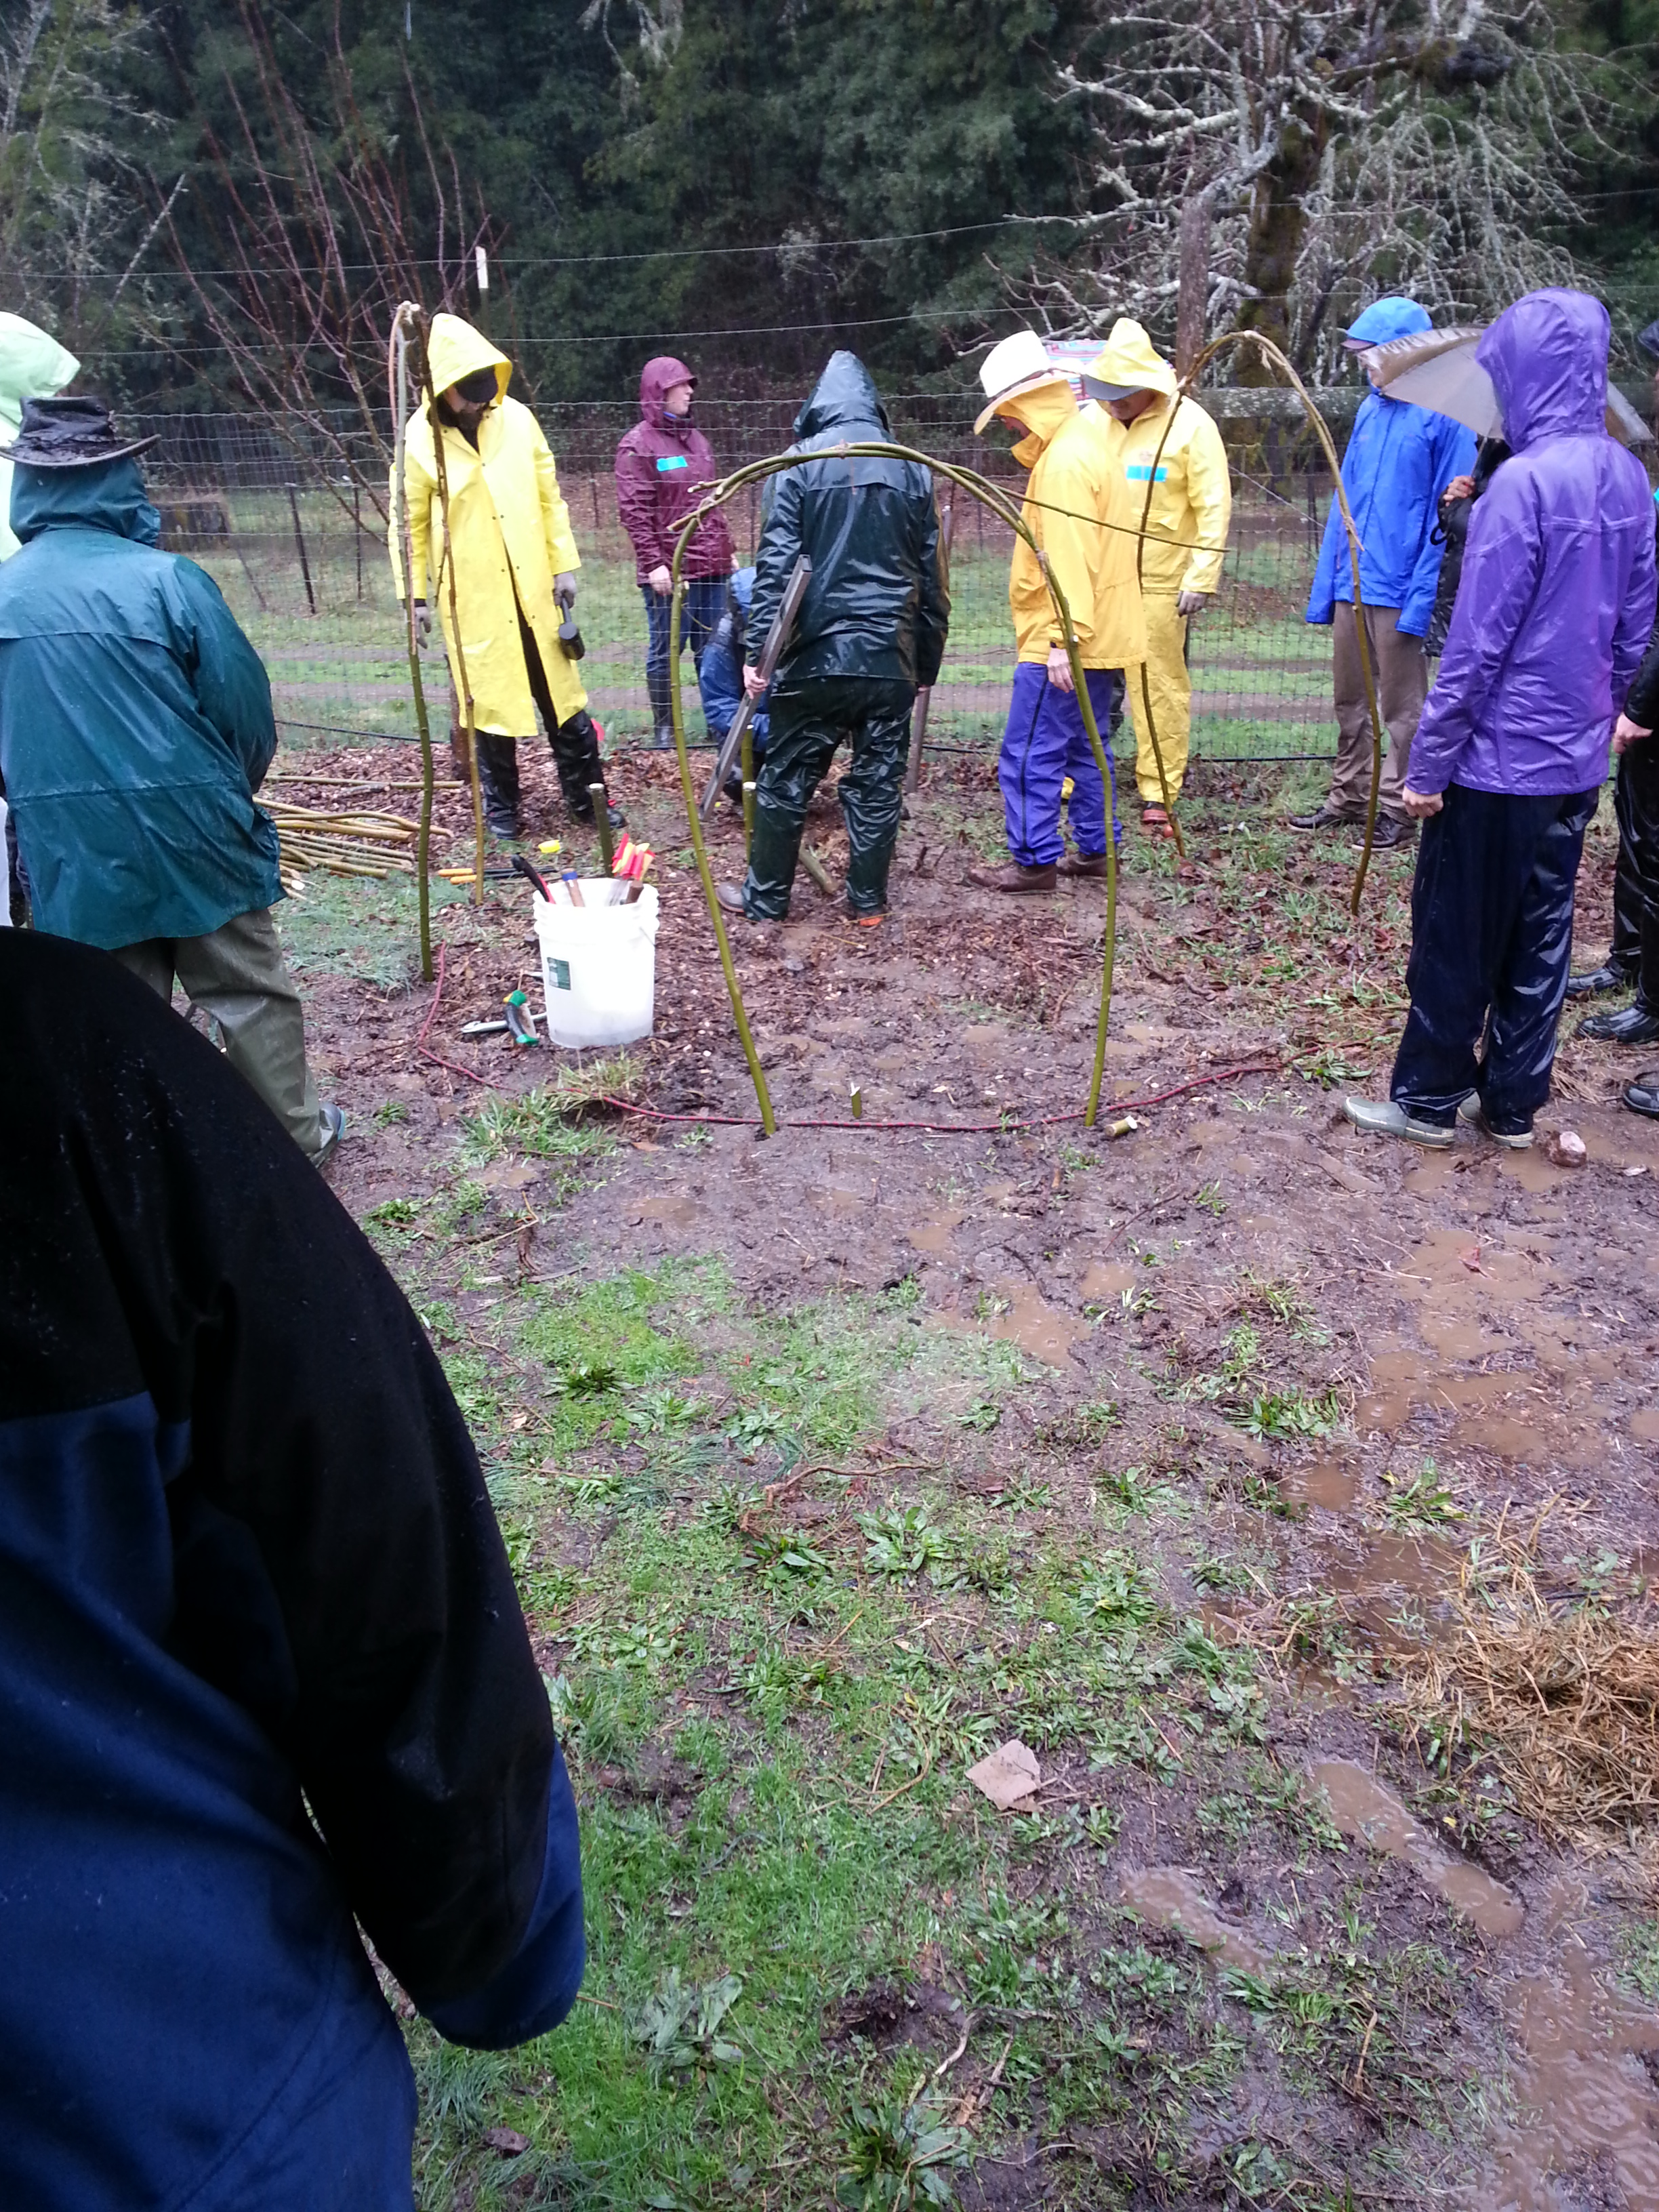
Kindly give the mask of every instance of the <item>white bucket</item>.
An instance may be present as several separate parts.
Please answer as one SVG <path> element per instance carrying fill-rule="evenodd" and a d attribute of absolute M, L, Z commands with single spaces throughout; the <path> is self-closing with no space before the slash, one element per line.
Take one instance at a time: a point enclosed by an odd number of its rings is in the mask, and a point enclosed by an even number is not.
<path fill-rule="evenodd" d="M 532 892 L 534 917 L 542 962 L 548 1034 L 552 1043 L 566 1048 L 615 1047 L 650 1036 L 653 1026 L 655 942 L 659 921 L 659 892 L 649 884 L 631 904 L 599 905 L 616 888 L 612 878 L 581 879 L 580 887 L 586 904 L 578 908 L 556 897 L 550 903 Z"/>

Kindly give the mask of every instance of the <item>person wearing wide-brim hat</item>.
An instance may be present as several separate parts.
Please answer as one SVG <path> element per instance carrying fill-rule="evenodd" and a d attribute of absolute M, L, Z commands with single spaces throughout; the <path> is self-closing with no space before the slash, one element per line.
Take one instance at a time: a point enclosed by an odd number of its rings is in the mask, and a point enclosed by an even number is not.
<path fill-rule="evenodd" d="M 0 770 L 14 817 L 36 927 L 106 950 L 169 1000 L 176 977 L 189 999 L 217 1023 L 228 1058 L 313 1160 L 326 1158 L 343 1132 L 339 1108 L 321 1105 L 307 1066 L 301 998 L 286 969 L 271 910 L 283 896 L 276 827 L 253 800 L 276 750 L 276 738 L 267 672 L 212 580 L 194 562 L 155 550 L 161 526 L 136 457 L 156 441 L 122 438 L 98 398 L 24 399 L 19 436 L 0 453 L 14 464 L 9 520 L 22 549 L 0 568 Z"/>
<path fill-rule="evenodd" d="M 1135 516 L 1121 471 L 1112 467 L 1105 445 L 1081 415 L 1066 375 L 1051 362 L 1036 332 L 1018 331 L 991 349 L 980 372 L 987 402 L 974 427 L 981 434 L 994 417 L 1022 432 L 1012 457 L 1030 472 L 1023 512 L 1042 557 L 1020 537 L 1015 540 L 1008 587 L 1018 655 L 999 766 L 1010 859 L 1000 869 L 969 872 L 983 888 L 1012 893 L 1047 892 L 1059 874 L 1094 878 L 1106 872 L 1107 792 L 1085 731 L 1063 635 L 1043 566 L 1053 574 L 1066 603 L 1097 727 L 1106 742 L 1121 710 L 1124 666 L 1144 659 L 1147 645 L 1135 570 Z M 1063 787 L 1072 779 L 1069 819 L 1078 851 L 1068 856 L 1060 824 Z"/>

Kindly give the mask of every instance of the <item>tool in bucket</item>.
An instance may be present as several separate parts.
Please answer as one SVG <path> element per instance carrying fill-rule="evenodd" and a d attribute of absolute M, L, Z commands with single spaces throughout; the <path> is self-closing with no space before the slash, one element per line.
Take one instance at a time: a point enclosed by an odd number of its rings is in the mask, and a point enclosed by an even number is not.
<path fill-rule="evenodd" d="M 794 565 L 757 666 L 763 681 L 763 693 L 773 679 L 812 574 L 811 558 L 802 554 Z M 714 769 L 700 805 L 700 820 L 707 824 L 724 783 L 739 754 L 757 702 L 745 692 L 719 751 Z"/>

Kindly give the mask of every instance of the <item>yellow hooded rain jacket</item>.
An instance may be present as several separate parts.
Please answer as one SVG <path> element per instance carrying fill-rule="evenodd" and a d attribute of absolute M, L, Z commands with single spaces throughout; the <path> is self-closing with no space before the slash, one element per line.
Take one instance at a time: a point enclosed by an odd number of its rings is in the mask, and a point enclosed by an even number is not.
<path fill-rule="evenodd" d="M 480 333 L 459 317 L 440 313 L 432 320 L 428 348 L 434 389 L 438 394 L 482 368 L 494 368 L 500 396 L 479 422 L 477 451 L 457 428 L 442 426 L 459 623 L 477 729 L 499 735 L 532 735 L 538 726 L 517 616 L 520 608 L 537 642 L 560 723 L 586 705 L 586 692 L 558 642 L 559 613 L 552 595 L 554 576 L 579 568 L 580 559 L 550 449 L 531 410 L 507 396 L 512 366 Z M 444 550 L 433 426 L 424 408 L 410 422 L 406 440 L 404 472 L 416 597 L 437 601 L 459 699 L 461 696 Z M 389 544 L 400 599 L 404 581 L 394 503 Z"/>
<path fill-rule="evenodd" d="M 1149 477 L 1162 438 L 1148 521 L 1140 586 L 1149 595 L 1217 590 L 1231 520 L 1231 482 L 1224 447 L 1213 419 L 1191 398 L 1181 398 L 1169 419 L 1178 382 L 1175 368 L 1156 351 L 1140 324 L 1120 318 L 1087 374 L 1103 382 L 1166 394 L 1165 404 L 1150 409 L 1127 428 L 1091 402 L 1084 414 L 1103 436 L 1129 492 L 1134 528 L 1139 529 Z"/>
<path fill-rule="evenodd" d="M 1127 487 L 1062 379 L 1014 395 L 998 411 L 1018 421 L 1030 434 L 1013 447 L 1013 459 L 1030 471 L 1023 513 L 1067 602 L 1085 668 L 1115 668 L 1144 658 L 1146 646 L 1135 570 L 1134 524 Z M 1023 538 L 1015 539 L 1008 592 L 1020 661 L 1046 663 L 1051 646 L 1064 643 L 1042 567 Z"/>

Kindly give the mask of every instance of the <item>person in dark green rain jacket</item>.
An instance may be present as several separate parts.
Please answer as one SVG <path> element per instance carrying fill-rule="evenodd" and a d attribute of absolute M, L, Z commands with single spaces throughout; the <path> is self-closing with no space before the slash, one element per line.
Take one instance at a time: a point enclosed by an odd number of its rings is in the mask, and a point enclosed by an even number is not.
<path fill-rule="evenodd" d="M 107 950 L 167 998 L 177 977 L 190 1000 L 217 1022 L 228 1058 L 313 1160 L 328 1156 L 343 1128 L 338 1108 L 321 1106 L 306 1063 L 301 1002 L 285 967 L 270 909 L 282 895 L 276 827 L 253 801 L 277 742 L 266 671 L 211 579 L 191 561 L 155 550 L 160 525 L 135 456 L 153 441 L 122 441 L 101 401 L 75 398 L 24 401 L 21 434 L 3 454 L 14 463 L 9 520 L 22 549 L 0 568 L 0 762 L 38 929 Z"/>
<path fill-rule="evenodd" d="M 770 691 L 768 753 L 757 785 L 755 823 L 745 884 L 719 886 L 721 904 L 758 922 L 786 915 L 807 806 L 843 738 L 852 756 L 838 790 L 850 846 L 846 903 L 857 921 L 878 924 L 886 908 L 889 869 L 900 821 L 911 710 L 917 689 L 935 683 L 945 644 L 951 605 L 940 560 L 932 472 L 917 464 L 883 458 L 836 459 L 836 445 L 890 441 L 889 422 L 869 372 L 852 352 L 836 351 L 796 420 L 794 452 L 820 454 L 772 479 L 748 623 L 744 688 L 759 696 L 758 658 L 799 556 L 811 559 L 812 574 Z"/>

